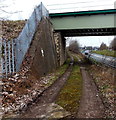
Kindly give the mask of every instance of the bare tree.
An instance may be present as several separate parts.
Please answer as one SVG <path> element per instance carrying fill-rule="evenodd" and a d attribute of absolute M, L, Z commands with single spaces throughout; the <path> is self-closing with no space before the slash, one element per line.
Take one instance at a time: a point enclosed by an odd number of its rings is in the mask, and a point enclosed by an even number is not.
<path fill-rule="evenodd" d="M 109 47 L 113 50 L 116 50 L 116 36 L 111 42 Z"/>
<path fill-rule="evenodd" d="M 78 53 L 79 51 L 79 43 L 75 40 L 74 40 L 70 42 L 69 45 L 69 50 L 73 52 Z"/>
<path fill-rule="evenodd" d="M 99 49 L 102 50 L 108 49 L 108 48 L 106 44 L 102 42 L 102 44 L 101 44 Z"/>

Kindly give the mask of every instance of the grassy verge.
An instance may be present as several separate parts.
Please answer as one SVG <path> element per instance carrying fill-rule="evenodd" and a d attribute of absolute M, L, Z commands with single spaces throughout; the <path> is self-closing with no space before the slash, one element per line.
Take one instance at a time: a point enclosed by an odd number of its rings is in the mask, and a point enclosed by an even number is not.
<path fill-rule="evenodd" d="M 107 118 L 114 118 L 115 115 L 114 112 L 115 107 L 114 109 L 115 104 L 114 106 L 115 102 L 114 104 L 115 95 L 115 91 L 114 91 L 116 86 L 115 85 L 115 80 L 114 78 L 115 74 L 115 70 L 106 67 L 102 68 L 101 67 L 94 65 L 91 66 L 90 65 L 88 69 L 90 74 L 92 75 L 93 79 L 95 82 L 98 88 L 100 94 L 102 98 L 104 104 L 106 108 L 105 109 L 105 113 Z"/>
<path fill-rule="evenodd" d="M 49 80 L 47 84 L 44 86 L 51 86 L 49 85 L 53 84 L 53 83 L 57 78 L 58 80 L 58 76 L 59 78 L 66 70 L 70 62 L 70 58 L 68 58 L 65 63 L 54 72 L 50 75 Z"/>
<path fill-rule="evenodd" d="M 97 51 L 93 51 L 91 52 L 95 53 L 108 56 L 116 57 L 115 51 L 104 50 L 101 50 Z"/>
<path fill-rule="evenodd" d="M 77 110 L 79 106 L 80 99 L 82 92 L 82 80 L 79 66 L 75 65 L 74 66 L 72 72 L 70 76 L 65 85 L 59 94 L 57 99 L 56 103 L 61 106 L 65 109 L 73 114 L 73 115 L 76 114 Z"/>

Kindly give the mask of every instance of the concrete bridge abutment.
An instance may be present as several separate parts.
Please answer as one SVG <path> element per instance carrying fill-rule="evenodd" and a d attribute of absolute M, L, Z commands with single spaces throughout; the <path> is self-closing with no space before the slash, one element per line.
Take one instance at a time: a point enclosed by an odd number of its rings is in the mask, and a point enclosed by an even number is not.
<path fill-rule="evenodd" d="M 64 63 L 66 59 L 65 46 L 65 40 L 59 32 L 54 32 L 52 24 L 48 18 L 43 18 L 37 28 L 32 41 L 28 50 L 23 61 L 21 69 L 26 68 L 28 65 L 29 73 L 36 78 L 40 78 L 40 77 L 45 75 L 53 71 Z"/>

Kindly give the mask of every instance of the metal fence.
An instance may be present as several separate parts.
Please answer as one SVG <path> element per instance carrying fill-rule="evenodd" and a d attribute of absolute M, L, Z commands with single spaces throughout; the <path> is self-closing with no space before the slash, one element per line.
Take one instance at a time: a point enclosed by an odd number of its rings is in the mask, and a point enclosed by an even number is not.
<path fill-rule="evenodd" d="M 42 18 L 43 17 L 48 17 L 49 15 L 48 11 L 47 10 L 43 5 L 42 3 L 34 9 L 34 11 L 31 16 L 27 21 L 27 22 L 24 27 L 22 31 L 16 39 L 10 41 L 6 40 L 4 40 L 2 39 L 0 50 L 1 54 L 0 52 L 0 71 L 1 77 L 6 77 L 11 74 L 15 72 L 16 71 L 17 73 L 20 69 L 20 67 L 24 58 L 25 55 L 29 48 L 31 41 L 32 43 L 33 37 L 34 35 L 38 25 Z"/>
<path fill-rule="evenodd" d="M 109 66 L 115 68 L 116 68 L 116 58 L 114 57 L 107 56 L 93 53 L 91 53 L 88 58 L 96 62 L 98 62 L 107 66 Z"/>
<path fill-rule="evenodd" d="M 9 74 L 10 75 L 15 72 L 15 61 L 14 46 L 14 40 L 10 41 L 2 40 L 1 53 L 1 73 L 3 78 L 5 76 L 6 78 Z"/>
<path fill-rule="evenodd" d="M 28 20 L 22 31 L 19 36 L 15 41 L 16 45 L 15 49 L 16 59 L 16 71 L 19 71 L 20 69 L 20 65 L 21 67 L 22 62 L 27 51 L 33 38 L 35 32 L 40 21 L 41 21 L 42 17 L 48 17 L 49 15 L 48 11 L 47 10 L 43 5 L 42 3 L 34 9 L 34 11 L 31 16 Z"/>

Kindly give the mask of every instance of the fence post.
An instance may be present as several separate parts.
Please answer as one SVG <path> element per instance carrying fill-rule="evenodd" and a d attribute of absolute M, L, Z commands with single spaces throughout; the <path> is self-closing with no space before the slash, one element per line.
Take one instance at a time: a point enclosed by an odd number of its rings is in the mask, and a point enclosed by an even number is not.
<path fill-rule="evenodd" d="M 6 79 L 7 77 L 8 72 L 7 63 L 7 49 L 6 40 L 4 43 L 5 56 L 5 67 Z"/>
<path fill-rule="evenodd" d="M 14 40 L 12 40 L 12 70 L 13 74 L 15 72 L 15 68 L 14 55 Z"/>
<path fill-rule="evenodd" d="M 12 42 L 8 41 L 8 63 L 9 71 L 7 72 L 11 73 L 11 43 Z"/>
<path fill-rule="evenodd" d="M 43 13 L 42 10 L 43 12 L 42 7 L 42 1 L 41 3 L 41 18 L 42 20 Z"/>

